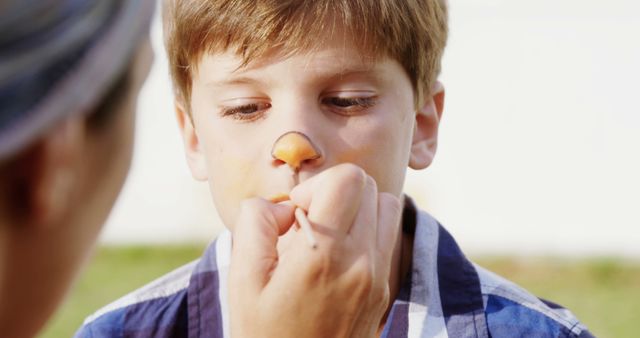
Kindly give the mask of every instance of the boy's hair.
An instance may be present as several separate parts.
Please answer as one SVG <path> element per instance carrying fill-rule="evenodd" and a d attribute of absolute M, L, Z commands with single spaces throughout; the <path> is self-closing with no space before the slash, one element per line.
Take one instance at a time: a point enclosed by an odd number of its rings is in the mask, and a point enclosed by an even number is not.
<path fill-rule="evenodd" d="M 441 68 L 441 60 L 448 34 L 446 0 L 190 0 L 166 0 L 163 18 L 165 42 L 175 93 L 185 110 L 190 111 L 190 102 L 192 77 L 203 54 L 232 51 L 243 58 L 243 67 L 276 49 L 286 55 L 312 51 L 331 37 L 331 33 L 339 27 L 368 56 L 377 58 L 387 56 L 399 61 L 407 73 L 414 88 L 417 106 L 422 103 L 424 93 L 428 91 L 436 80 Z"/>

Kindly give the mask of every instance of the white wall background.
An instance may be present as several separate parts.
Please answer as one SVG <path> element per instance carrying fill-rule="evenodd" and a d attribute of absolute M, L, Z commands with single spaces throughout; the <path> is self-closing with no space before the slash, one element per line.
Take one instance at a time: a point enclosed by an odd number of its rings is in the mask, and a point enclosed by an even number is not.
<path fill-rule="evenodd" d="M 581 255 L 610 255 L 640 258 L 640 3 L 632 0 L 528 0 L 450 0 L 450 43 L 445 54 L 442 79 L 447 89 L 446 107 L 441 129 L 439 152 L 433 167 L 423 172 L 410 172 L 405 189 L 443 223 L 458 239 L 464 249 L 476 253 Z M 193 241 L 206 242 L 213 238 L 221 226 L 209 197 L 206 185 L 192 180 L 186 166 L 174 117 L 166 62 L 162 48 L 161 28 L 157 20 L 152 30 L 156 53 L 156 62 L 140 99 L 136 153 L 130 177 L 102 236 L 103 243 L 169 243 Z"/>

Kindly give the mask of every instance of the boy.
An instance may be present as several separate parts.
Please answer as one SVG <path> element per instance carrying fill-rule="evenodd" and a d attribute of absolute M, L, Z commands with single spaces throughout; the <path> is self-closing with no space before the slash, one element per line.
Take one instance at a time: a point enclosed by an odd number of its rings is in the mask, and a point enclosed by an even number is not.
<path fill-rule="evenodd" d="M 430 166 L 436 151 L 438 127 L 444 104 L 444 89 L 437 79 L 447 34 L 446 5 L 441 1 L 369 0 L 264 1 L 173 0 L 165 7 L 165 38 L 176 95 L 177 112 L 190 168 L 195 179 L 208 181 L 218 213 L 231 232 L 224 232 L 197 262 L 180 269 L 89 317 L 79 336 L 131 335 L 138 337 L 374 337 L 591 337 L 590 333 L 568 311 L 536 297 L 468 261 L 447 231 L 425 212 L 417 211 L 411 199 L 401 196 L 406 166 L 420 170 Z"/>
<path fill-rule="evenodd" d="M 131 158 L 135 104 L 139 90 L 149 70 L 152 54 L 148 40 L 149 23 L 155 6 L 152 0 L 125 1 L 63 0 L 42 1 L 23 0 L 19 1 L 2 1 L 0 8 L 0 336 L 18 338 L 35 336 L 57 307 L 92 248 L 98 233 L 125 179 Z"/>

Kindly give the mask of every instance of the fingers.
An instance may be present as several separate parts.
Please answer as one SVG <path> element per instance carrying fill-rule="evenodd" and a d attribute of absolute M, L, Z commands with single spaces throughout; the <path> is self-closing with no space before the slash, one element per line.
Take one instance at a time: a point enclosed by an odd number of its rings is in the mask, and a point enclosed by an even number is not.
<path fill-rule="evenodd" d="M 245 309 L 271 309 L 261 313 L 260 318 L 278 318 L 267 323 L 279 323 L 270 336 L 282 336 L 282 317 L 290 323 L 311 325 L 311 329 L 302 334 L 304 327 L 295 328 L 293 324 L 286 324 L 287 328 L 299 329 L 294 336 L 311 337 L 307 332 L 318 333 L 322 336 L 343 336 L 350 331 L 354 337 L 370 337 L 374 335 L 389 303 L 389 287 L 388 283 L 392 257 L 399 233 L 400 219 L 402 210 L 400 200 L 392 194 L 378 192 L 375 180 L 354 164 L 342 164 L 324 171 L 300 184 L 290 192 L 291 203 L 274 204 L 262 199 L 254 199 L 244 202 L 234 229 L 230 282 L 233 287 L 230 292 L 231 326 L 242 329 L 249 323 L 260 321 L 258 317 L 240 316 Z M 294 211 L 297 206 L 305 210 L 318 242 L 318 249 L 310 249 L 302 231 L 292 231 L 287 234 L 291 239 L 290 246 L 278 253 L 279 235 L 284 234 L 294 222 Z M 247 330 L 249 336 L 255 336 L 257 331 Z M 260 334 L 269 335 L 267 331 L 261 329 Z M 327 237 L 328 232 L 339 236 Z M 328 324 L 320 329 L 323 323 Z"/>
<path fill-rule="evenodd" d="M 276 247 L 278 236 L 284 233 L 294 222 L 294 206 L 285 203 L 273 204 L 263 199 L 255 198 L 243 202 L 238 219 L 233 232 L 232 268 L 229 277 L 239 282 L 250 284 L 248 288 L 258 293 L 267 282 L 270 274 L 278 259 Z"/>
<path fill-rule="evenodd" d="M 341 164 L 330 168 L 295 187 L 290 194 L 291 201 L 296 205 L 306 210 L 308 218 L 314 227 L 314 230 L 322 235 L 330 235 L 343 236 L 348 233 L 358 212 L 367 178 L 364 170 L 352 164 Z"/>
<path fill-rule="evenodd" d="M 371 176 L 367 176 L 365 185 L 363 190 L 360 207 L 349 233 L 354 242 L 361 244 L 361 247 L 375 248 L 376 244 L 378 223 L 378 206 L 379 208 L 377 185 L 375 181 Z"/>

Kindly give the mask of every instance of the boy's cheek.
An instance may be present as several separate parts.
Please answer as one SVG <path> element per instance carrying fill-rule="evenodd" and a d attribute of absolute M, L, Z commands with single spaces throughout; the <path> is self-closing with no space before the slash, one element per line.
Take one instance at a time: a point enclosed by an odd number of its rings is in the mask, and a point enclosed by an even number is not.
<path fill-rule="evenodd" d="M 226 164 L 210 169 L 209 184 L 210 191 L 217 211 L 226 228 L 233 230 L 239 215 L 241 205 L 244 200 L 257 197 L 268 199 L 278 193 L 288 193 L 293 186 L 292 177 L 284 172 L 280 172 L 271 168 L 264 168 L 250 164 L 245 161 L 231 161 Z"/>
<path fill-rule="evenodd" d="M 358 165 L 362 160 L 369 159 L 376 156 L 377 148 L 375 144 L 365 144 L 358 147 L 350 148 L 337 154 L 336 157 L 335 165 L 345 163 L 352 163 Z M 364 167 L 363 169 L 367 169 L 363 164 L 358 166 Z"/>
<path fill-rule="evenodd" d="M 246 185 L 242 183 L 244 181 L 228 180 L 225 182 L 221 180 L 217 182 L 213 180 L 210 180 L 209 184 L 215 206 L 219 216 L 228 230 L 233 230 L 236 222 L 238 218 L 242 201 L 256 195 L 249 189 L 254 186 L 246 180 L 247 184 Z"/>

